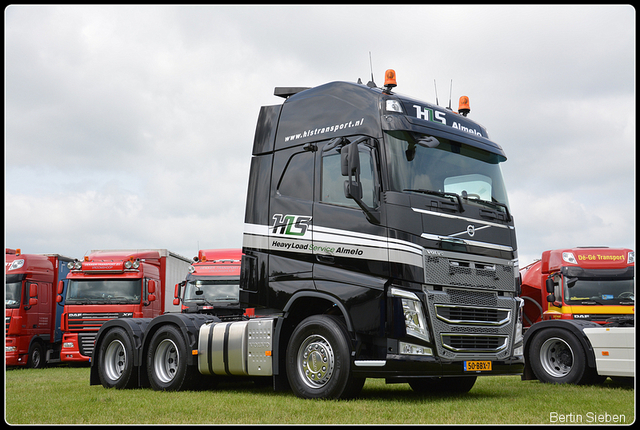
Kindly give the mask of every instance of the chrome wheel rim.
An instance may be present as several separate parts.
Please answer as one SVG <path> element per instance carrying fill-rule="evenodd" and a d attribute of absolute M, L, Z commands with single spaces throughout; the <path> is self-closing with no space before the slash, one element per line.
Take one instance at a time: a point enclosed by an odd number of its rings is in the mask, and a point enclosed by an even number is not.
<path fill-rule="evenodd" d="M 334 353 L 330 343 L 323 337 L 319 335 L 310 335 L 299 347 L 297 369 L 302 380 L 308 387 L 316 389 L 324 387 L 330 381 L 334 371 L 335 361 Z"/>

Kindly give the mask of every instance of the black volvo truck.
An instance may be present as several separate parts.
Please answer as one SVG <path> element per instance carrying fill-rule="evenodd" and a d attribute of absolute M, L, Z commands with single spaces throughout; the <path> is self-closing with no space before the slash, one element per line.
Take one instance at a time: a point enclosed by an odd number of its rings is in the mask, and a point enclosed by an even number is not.
<path fill-rule="evenodd" d="M 484 127 L 468 119 L 469 99 L 462 96 L 458 112 L 396 94 L 395 71 L 388 70 L 384 88 L 357 83 L 335 82 L 312 88 L 276 88 L 275 95 L 286 99 L 279 105 L 261 107 L 256 128 L 246 204 L 239 299 L 243 309 L 256 309 L 233 320 L 218 318 L 215 313 L 162 315 L 153 319 L 118 319 L 103 325 L 97 337 L 90 383 L 111 387 L 150 386 L 158 390 L 176 390 L 211 385 L 229 375 L 272 380 L 275 390 L 289 387 L 302 398 L 347 398 L 357 395 L 367 378 L 385 378 L 388 383 L 408 383 L 416 391 L 465 393 L 471 389 L 478 375 L 521 374 L 524 366 L 516 236 L 500 165 L 507 159 L 501 147 L 490 140 Z"/>

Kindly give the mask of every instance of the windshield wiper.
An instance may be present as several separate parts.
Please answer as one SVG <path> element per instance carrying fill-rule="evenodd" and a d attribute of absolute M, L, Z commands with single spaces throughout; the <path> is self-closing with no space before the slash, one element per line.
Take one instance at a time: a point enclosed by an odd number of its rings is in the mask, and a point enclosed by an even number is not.
<path fill-rule="evenodd" d="M 463 198 L 464 198 L 469 201 L 471 201 L 488 206 L 493 207 L 495 208 L 500 207 L 504 209 L 506 214 L 506 219 L 509 223 L 512 219 L 508 208 L 507 205 L 499 202 L 493 201 L 483 200 L 485 199 L 472 198 L 466 197 L 464 193 L 463 194 Z"/>
<path fill-rule="evenodd" d="M 442 197 L 454 197 L 458 203 L 459 212 L 465 212 L 462 204 L 461 196 L 456 193 L 452 192 L 445 192 L 433 190 L 419 189 L 404 189 L 403 192 L 414 192 L 431 195 L 434 195 Z"/>

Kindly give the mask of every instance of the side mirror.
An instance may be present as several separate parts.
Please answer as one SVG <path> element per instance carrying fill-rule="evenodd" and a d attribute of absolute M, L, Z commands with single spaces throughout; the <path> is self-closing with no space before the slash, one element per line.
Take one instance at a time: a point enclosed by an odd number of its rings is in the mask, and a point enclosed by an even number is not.
<path fill-rule="evenodd" d="M 549 303 L 554 303 L 556 300 L 555 295 L 552 293 L 548 295 L 546 299 Z"/>
<path fill-rule="evenodd" d="M 341 154 L 341 170 L 342 176 L 348 177 L 344 184 L 344 193 L 346 198 L 351 198 L 357 201 L 362 199 L 362 187 L 360 181 L 360 159 L 359 155 L 358 144 L 363 139 L 357 139 L 342 149 Z"/>
<path fill-rule="evenodd" d="M 156 300 L 156 296 L 153 294 L 149 294 L 148 297 L 148 301 L 151 302 L 155 301 Z"/>
<path fill-rule="evenodd" d="M 57 294 L 60 295 L 63 293 L 64 289 L 64 281 L 59 281 L 57 290 Z"/>
<path fill-rule="evenodd" d="M 154 280 L 149 280 L 148 283 L 147 289 L 149 294 L 151 295 L 155 293 L 156 287 L 156 281 Z"/>
<path fill-rule="evenodd" d="M 546 281 L 546 291 L 551 294 L 554 293 L 554 282 L 552 278 L 550 276 Z"/>
<path fill-rule="evenodd" d="M 174 298 L 173 303 L 173 305 L 180 305 L 180 299 L 178 298 Z"/>
<path fill-rule="evenodd" d="M 28 306 L 25 306 L 25 310 L 26 308 L 27 310 L 32 306 L 36 305 L 38 303 L 37 296 L 37 289 L 38 285 L 34 283 L 29 285 L 29 289 L 28 294 L 29 292 Z"/>

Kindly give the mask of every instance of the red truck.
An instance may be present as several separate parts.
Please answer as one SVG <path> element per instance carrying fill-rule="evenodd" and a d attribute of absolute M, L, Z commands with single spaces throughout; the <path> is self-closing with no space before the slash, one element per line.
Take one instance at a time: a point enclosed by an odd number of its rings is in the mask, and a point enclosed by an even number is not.
<path fill-rule="evenodd" d="M 5 360 L 6 366 L 26 366 L 39 369 L 49 363 L 59 362 L 62 336 L 60 329 L 60 319 L 63 307 L 61 303 L 57 304 L 55 298 L 56 288 L 60 282 L 63 292 L 66 288 L 67 263 L 74 260 L 55 254 L 22 254 L 20 249 L 5 249 L 5 315 L 6 321 Z"/>
<path fill-rule="evenodd" d="M 223 319 L 227 317 L 235 317 L 243 313 L 239 301 L 239 287 L 242 251 L 241 249 L 217 249 L 213 250 L 200 250 L 193 264 L 189 266 L 189 271 L 184 281 L 176 284 L 174 294 L 174 305 L 180 305 L 183 313 L 207 313 L 214 314 Z"/>
<path fill-rule="evenodd" d="M 633 318 L 634 310 L 634 283 L 635 253 L 631 249 L 599 247 L 578 247 L 576 248 L 551 250 L 543 252 L 541 259 L 521 269 L 522 287 L 521 297 L 525 299 L 523 325 L 528 327 L 539 321 L 553 319 L 573 319 L 591 321 L 603 324 L 610 318 L 619 317 Z"/>
<path fill-rule="evenodd" d="M 589 384 L 603 381 L 608 377 L 632 380 L 634 375 L 633 342 L 635 331 L 634 327 L 635 289 L 635 252 L 629 249 L 600 247 L 586 247 L 544 251 L 542 259 L 521 269 L 521 296 L 525 301 L 523 318 L 525 327 L 524 344 L 525 367 L 522 380 L 536 379 L 548 383 L 558 383 Z"/>
<path fill-rule="evenodd" d="M 95 337 L 102 324 L 114 318 L 151 318 L 169 312 L 180 312 L 180 307 L 173 304 L 173 298 L 170 292 L 172 287 L 183 278 L 189 267 L 191 260 L 164 249 L 144 249 L 142 250 L 94 250 L 82 261 L 74 261 L 69 264 L 70 272 L 67 277 L 68 285 L 65 293 L 62 283 L 58 288 L 58 302 L 65 302 L 61 325 L 63 336 L 61 360 L 68 362 L 82 362 L 90 360 L 93 350 Z"/>

